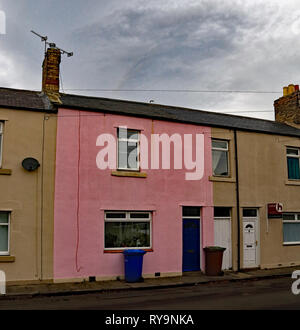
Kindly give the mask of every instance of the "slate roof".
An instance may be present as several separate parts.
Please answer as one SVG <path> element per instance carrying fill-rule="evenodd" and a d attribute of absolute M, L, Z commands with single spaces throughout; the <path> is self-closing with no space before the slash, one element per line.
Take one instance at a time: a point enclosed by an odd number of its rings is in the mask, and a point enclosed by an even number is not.
<path fill-rule="evenodd" d="M 33 91 L 4 88 L 0 88 L 0 106 L 8 108 L 22 109 L 36 111 L 56 111 L 56 109 L 49 101 L 48 97 L 44 93 Z"/>
<path fill-rule="evenodd" d="M 48 97 L 42 92 L 4 88 L 0 88 L 0 106 L 5 107 L 35 111 L 56 112 L 58 106 L 71 109 L 79 109 L 85 111 L 101 112 L 119 114 L 155 119 L 181 122 L 206 126 L 226 128 L 289 136 L 295 136 L 300 137 L 300 129 L 295 128 L 285 124 L 273 121 L 232 115 L 200 110 L 149 103 L 145 103 L 114 99 L 67 94 L 60 94 L 62 105 L 51 103 Z"/>
<path fill-rule="evenodd" d="M 89 111 L 95 111 L 122 114 L 147 118 L 166 120 L 216 127 L 244 130 L 272 134 L 291 136 L 296 136 L 300 137 L 300 130 L 291 126 L 273 121 L 246 117 L 218 113 L 214 112 L 162 105 L 150 103 L 144 103 L 111 99 L 95 97 L 91 97 L 67 94 L 61 94 L 61 99 L 64 107 L 84 110 Z"/>

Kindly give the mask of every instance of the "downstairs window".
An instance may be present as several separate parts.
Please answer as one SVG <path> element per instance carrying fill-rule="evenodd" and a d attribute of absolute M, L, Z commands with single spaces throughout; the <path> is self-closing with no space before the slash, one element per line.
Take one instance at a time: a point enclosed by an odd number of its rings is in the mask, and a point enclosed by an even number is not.
<path fill-rule="evenodd" d="M 105 241 L 104 245 L 105 249 L 115 250 L 130 248 L 151 248 L 152 243 L 152 216 L 151 212 L 136 212 L 138 211 L 127 212 L 117 211 L 119 212 L 106 211 L 105 214 Z"/>
<path fill-rule="evenodd" d="M 284 244 L 300 244 L 300 213 L 284 213 L 283 216 L 283 240 Z"/>

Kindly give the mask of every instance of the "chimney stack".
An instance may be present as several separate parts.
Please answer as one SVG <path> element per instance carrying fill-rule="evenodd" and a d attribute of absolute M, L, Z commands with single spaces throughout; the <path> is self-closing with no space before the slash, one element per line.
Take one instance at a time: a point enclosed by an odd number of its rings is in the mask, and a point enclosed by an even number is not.
<path fill-rule="evenodd" d="M 291 126 L 296 127 L 300 129 L 300 98 L 299 85 L 290 84 L 286 87 L 283 87 L 283 96 L 278 99 L 274 101 L 275 121 L 287 124 Z"/>
<path fill-rule="evenodd" d="M 60 71 L 61 53 L 60 49 L 56 48 L 55 44 L 50 43 L 48 48 L 45 54 L 45 56 L 42 67 L 43 68 L 42 87 L 42 91 L 46 93 L 48 92 L 53 93 L 59 93 L 60 81 L 59 76 L 60 78 Z"/>

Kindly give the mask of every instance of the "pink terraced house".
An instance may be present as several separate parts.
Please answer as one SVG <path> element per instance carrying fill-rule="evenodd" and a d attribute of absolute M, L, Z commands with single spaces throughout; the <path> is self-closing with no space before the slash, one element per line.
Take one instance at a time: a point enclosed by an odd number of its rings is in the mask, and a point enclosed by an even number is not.
<path fill-rule="evenodd" d="M 212 185 L 208 178 L 211 174 L 211 143 L 210 128 L 167 120 L 155 116 L 155 112 L 165 113 L 158 105 L 153 106 L 153 114 L 149 113 L 149 105 L 104 99 L 62 95 L 64 107 L 58 109 L 55 196 L 54 263 L 54 280 L 65 280 L 93 278 L 100 279 L 113 279 L 124 276 L 124 261 L 123 250 L 129 248 L 143 249 L 148 252 L 144 257 L 143 276 L 179 276 L 183 271 L 204 269 L 203 247 L 214 244 Z M 162 143 L 159 150 L 160 167 L 153 169 L 151 165 L 151 146 L 153 133 L 159 136 L 180 137 L 184 140 L 186 134 L 192 138 L 189 152 L 195 160 L 197 149 L 204 165 L 202 177 L 187 181 L 187 174 L 194 172 L 184 167 L 177 169 L 172 164 L 175 152 L 185 154 L 188 148 L 184 142 L 173 151 L 171 142 L 170 169 L 163 169 L 164 154 L 168 151 Z M 102 168 L 98 158 L 108 145 L 98 146 L 101 135 L 115 137 L 115 168 Z M 138 150 L 146 152 L 141 146 L 141 136 L 147 139 L 149 169 L 143 169 L 139 161 Z M 201 145 L 196 144 L 196 136 L 203 137 Z M 72 107 L 73 101 L 78 107 Z"/>
<path fill-rule="evenodd" d="M 59 91 L 59 74 L 55 80 L 46 78 L 48 74 L 44 72 L 44 81 L 53 92 L 48 93 L 49 99 L 58 106 L 57 122 L 55 196 L 54 217 L 54 278 L 56 282 L 62 281 L 103 280 L 120 278 L 124 277 L 124 249 L 137 249 L 148 251 L 144 257 L 143 277 L 168 276 L 179 276 L 184 271 L 202 270 L 205 262 L 203 248 L 214 243 L 214 218 L 212 183 L 208 180 L 212 173 L 211 138 L 211 128 L 195 124 L 194 111 L 159 105 L 62 94 L 55 93 Z M 58 74 L 60 52 L 50 48 L 51 55 L 45 58 L 44 67 L 56 68 Z M 109 144 L 110 152 L 106 153 Z"/>

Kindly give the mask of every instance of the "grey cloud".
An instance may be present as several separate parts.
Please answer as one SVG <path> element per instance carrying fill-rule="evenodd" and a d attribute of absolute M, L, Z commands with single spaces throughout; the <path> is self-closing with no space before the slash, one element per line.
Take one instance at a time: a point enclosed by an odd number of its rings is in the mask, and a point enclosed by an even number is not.
<path fill-rule="evenodd" d="M 186 79 L 186 88 L 190 87 L 188 81 L 193 82 L 195 71 L 201 71 L 201 61 L 212 60 L 225 56 L 235 48 L 234 42 L 235 37 L 251 26 L 251 22 L 244 13 L 239 10 L 224 13 L 224 8 L 216 9 L 209 1 L 203 4 L 192 8 L 181 9 L 172 9 L 163 11 L 156 9 L 131 8 L 126 10 L 117 10 L 109 16 L 103 18 L 101 22 L 90 25 L 78 32 L 77 36 L 78 40 L 85 36 L 94 47 L 94 51 L 99 57 L 99 67 L 102 71 L 101 62 L 114 67 L 116 64 L 126 69 L 118 84 L 119 88 L 125 87 L 146 86 L 148 81 L 153 84 L 154 80 L 156 85 L 164 85 L 167 79 L 172 84 L 172 79 L 179 80 Z"/>

